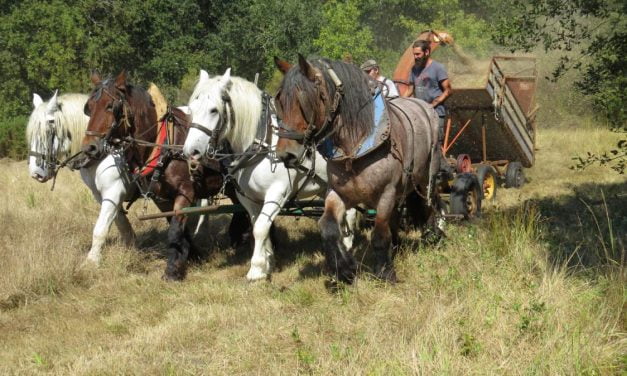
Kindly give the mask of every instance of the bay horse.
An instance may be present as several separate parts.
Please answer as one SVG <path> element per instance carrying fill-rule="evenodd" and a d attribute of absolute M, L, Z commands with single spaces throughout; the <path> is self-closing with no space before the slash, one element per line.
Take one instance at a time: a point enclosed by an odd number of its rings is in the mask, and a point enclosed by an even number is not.
<path fill-rule="evenodd" d="M 177 210 L 190 206 L 197 198 L 213 196 L 223 188 L 224 182 L 219 163 L 214 161 L 192 180 L 187 162 L 180 152 L 169 149 L 166 145 L 181 145 L 185 139 L 189 128 L 188 116 L 180 109 L 170 108 L 165 117 L 159 121 L 152 98 L 145 89 L 128 83 L 124 70 L 115 78 L 102 79 L 98 73 L 92 73 L 91 78 L 94 87 L 83 109 L 90 118 L 82 143 L 83 152 L 93 160 L 98 160 L 104 156 L 105 160 L 110 159 L 114 162 L 96 173 L 104 178 L 115 180 L 115 190 L 102 199 L 102 204 L 118 208 L 125 201 L 133 201 L 141 196 L 150 197 L 161 211 Z M 169 218 L 168 243 L 168 259 L 163 279 L 178 280 L 185 278 L 188 258 L 196 252 L 186 224 L 188 219 L 183 214 Z M 235 213 L 229 231 L 231 235 L 247 229 L 248 218 L 244 215 Z"/>
<path fill-rule="evenodd" d="M 210 77 L 207 72 L 201 70 L 199 79 L 190 98 L 189 105 L 192 115 L 192 125 L 184 145 L 183 152 L 193 163 L 201 163 L 213 154 L 221 143 L 227 142 L 233 152 L 234 161 L 229 165 L 229 173 L 235 181 L 237 197 L 249 214 L 253 225 L 254 249 L 250 267 L 246 277 L 250 282 L 269 278 L 272 272 L 274 251 L 270 234 L 272 223 L 285 205 L 293 199 L 323 197 L 327 188 L 326 163 L 319 153 L 313 152 L 301 159 L 299 166 L 288 168 L 273 155 L 278 138 L 273 129 L 276 123 L 270 96 L 261 91 L 255 84 L 239 77 L 231 76 L 230 68 L 221 76 Z M 354 210 L 349 213 L 341 234 L 343 245 L 348 248 L 352 247 L 353 231 L 356 214 Z"/>
<path fill-rule="evenodd" d="M 329 181 L 329 190 L 325 200 L 324 213 L 319 221 L 327 265 L 337 280 L 351 284 L 355 277 L 357 266 L 354 258 L 340 240 L 343 217 L 346 210 L 361 204 L 376 211 L 372 240 L 375 259 L 375 276 L 391 283 L 398 281 L 390 252 L 398 241 L 399 204 L 410 194 L 416 194 L 425 204 L 435 201 L 435 189 L 429 189 L 433 174 L 439 167 L 439 158 L 432 158 L 437 148 L 437 115 L 427 103 L 413 98 L 397 98 L 383 103 L 388 112 L 389 124 L 388 133 L 383 132 L 379 142 L 364 151 L 362 147 L 371 137 L 375 127 L 375 97 L 367 75 L 352 64 L 324 59 L 309 61 L 299 54 L 298 65 L 290 68 L 289 64 L 275 58 L 276 66 L 285 74 L 275 98 L 279 119 L 279 140 L 276 148 L 277 156 L 290 165 L 311 149 L 324 150 Z"/>

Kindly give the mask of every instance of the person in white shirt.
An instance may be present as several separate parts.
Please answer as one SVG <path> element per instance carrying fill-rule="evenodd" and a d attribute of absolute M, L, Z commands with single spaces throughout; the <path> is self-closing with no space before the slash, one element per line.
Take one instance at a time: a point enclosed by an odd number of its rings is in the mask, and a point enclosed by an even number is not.
<path fill-rule="evenodd" d="M 378 65 L 376 61 L 372 59 L 369 59 L 362 64 L 359 68 L 375 80 L 382 84 L 382 89 L 384 97 L 389 99 L 394 98 L 400 96 L 396 86 L 393 81 L 389 79 L 380 74 L 380 70 Z"/>

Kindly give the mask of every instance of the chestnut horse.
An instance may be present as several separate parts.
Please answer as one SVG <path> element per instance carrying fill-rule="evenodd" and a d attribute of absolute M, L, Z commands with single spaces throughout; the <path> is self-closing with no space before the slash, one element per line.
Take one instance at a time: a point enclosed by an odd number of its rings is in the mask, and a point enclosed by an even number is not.
<path fill-rule="evenodd" d="M 85 112 L 90 118 L 82 143 L 84 153 L 94 159 L 99 159 L 105 154 L 112 156 L 116 162 L 115 168 L 123 178 L 119 179 L 118 190 L 109 197 L 103 197 L 103 206 L 106 200 L 117 207 L 123 201 L 132 201 L 141 196 L 151 197 L 161 211 L 177 210 L 190 206 L 198 198 L 217 194 L 223 186 L 224 180 L 217 161 L 205 168 L 201 176 L 191 177 L 186 160 L 179 151 L 175 151 L 166 145 L 182 145 L 190 128 L 186 114 L 179 109 L 171 108 L 162 121 L 158 120 L 154 104 L 148 91 L 127 82 L 126 72 L 122 72 L 114 79 L 102 79 L 98 73 L 92 74 L 91 79 L 95 86 L 85 105 Z M 190 235 L 186 227 L 187 218 L 183 215 L 170 217 L 168 236 L 168 259 L 164 279 L 179 280 L 185 277 L 188 257 L 194 249 Z M 236 214 L 232 220 L 230 232 L 249 228 L 246 214 Z M 168 125 L 168 118 L 173 125 Z"/>
<path fill-rule="evenodd" d="M 375 257 L 375 276 L 393 283 L 397 280 L 391 254 L 392 246 L 398 243 L 399 204 L 412 193 L 423 199 L 424 204 L 438 202 L 432 182 L 440 159 L 431 157 L 437 152 L 437 114 L 427 103 L 414 98 L 397 98 L 378 105 L 386 108 L 389 128 L 365 153 L 363 148 L 375 130 L 375 106 L 375 98 L 367 76 L 353 64 L 323 59 L 308 61 L 299 54 L 299 63 L 290 69 L 288 63 L 275 59 L 278 67 L 285 74 L 274 101 L 280 118 L 279 141 L 276 148 L 277 156 L 289 165 L 296 162 L 306 151 L 317 147 L 326 157 L 329 188 L 325 201 L 324 213 L 319 221 L 327 265 L 337 280 L 349 283 L 353 282 L 357 267 L 354 257 L 345 248 L 341 240 L 342 220 L 347 209 L 362 205 L 376 210 L 372 241 Z"/>

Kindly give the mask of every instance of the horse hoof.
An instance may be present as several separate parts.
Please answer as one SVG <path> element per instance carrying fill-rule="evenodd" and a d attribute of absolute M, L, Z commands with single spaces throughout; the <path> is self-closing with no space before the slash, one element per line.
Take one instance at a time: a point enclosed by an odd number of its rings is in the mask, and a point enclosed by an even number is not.
<path fill-rule="evenodd" d="M 247 274 L 246 278 L 249 282 L 253 282 L 262 281 L 269 279 L 269 273 L 266 273 L 257 268 L 251 268 Z"/>
<path fill-rule="evenodd" d="M 168 282 L 176 282 L 181 281 L 184 279 L 184 275 L 183 275 L 180 273 L 169 273 L 167 272 L 163 274 L 161 278 L 165 281 Z"/>
<path fill-rule="evenodd" d="M 351 285 L 354 281 L 356 277 L 356 269 L 350 268 L 342 270 L 338 270 L 335 275 L 335 279 L 340 282 Z"/>
<path fill-rule="evenodd" d="M 88 254 L 88 255 L 83 264 L 86 265 L 92 266 L 96 266 L 96 267 L 100 265 L 101 257 L 100 255 L 96 255 Z"/>
<path fill-rule="evenodd" d="M 376 277 L 379 279 L 391 284 L 396 284 L 398 280 L 394 268 L 388 267 L 381 267 L 376 273 Z"/>

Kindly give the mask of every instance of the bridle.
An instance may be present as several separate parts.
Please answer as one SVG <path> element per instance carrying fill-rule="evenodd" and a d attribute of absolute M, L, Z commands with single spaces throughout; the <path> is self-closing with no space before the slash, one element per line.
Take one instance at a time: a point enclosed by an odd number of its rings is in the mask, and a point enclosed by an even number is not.
<path fill-rule="evenodd" d="M 132 130 L 132 121 L 133 115 L 125 95 L 122 91 L 116 89 L 117 93 L 120 97 L 116 97 L 107 90 L 103 85 L 97 91 L 94 97 L 95 101 L 99 99 L 103 92 L 109 96 L 113 101 L 111 109 L 107 109 L 105 110 L 113 112 L 113 121 L 112 123 L 106 132 L 101 132 L 89 130 L 85 131 L 85 135 L 99 138 L 104 143 L 108 143 L 112 141 L 111 138 L 114 131 L 123 126 L 125 135 Z"/>
<path fill-rule="evenodd" d="M 54 147 L 55 139 L 58 139 L 55 128 L 55 119 L 50 119 L 46 121 L 46 134 L 47 144 L 44 153 L 41 153 L 33 150 L 29 150 L 28 156 L 34 156 L 36 159 L 36 163 L 39 167 L 52 170 L 54 171 L 56 167 L 59 162 L 57 158 L 57 153 Z"/>
<path fill-rule="evenodd" d="M 218 113 L 219 118 L 218 123 L 215 128 L 211 130 L 197 123 L 191 123 L 189 127 L 200 131 L 209 136 L 209 143 L 203 156 L 205 157 L 214 158 L 219 149 L 219 142 L 226 126 L 233 121 L 234 114 L 232 102 L 229 92 L 231 85 L 230 81 L 222 91 L 221 98 L 224 104 L 224 113 Z"/>
<path fill-rule="evenodd" d="M 330 107 L 326 107 L 326 114 L 323 123 L 318 127 L 315 123 L 315 114 L 313 109 L 308 103 L 305 93 L 299 90 L 297 96 L 300 108 L 308 125 L 304 132 L 296 131 L 281 119 L 278 119 L 279 133 L 279 137 L 294 140 L 302 144 L 307 148 L 314 148 L 318 146 L 334 132 L 329 130 L 331 125 L 335 122 L 339 115 L 340 104 L 344 94 L 343 89 L 343 84 L 335 72 L 326 61 L 318 60 L 324 67 L 335 86 L 335 93 Z M 324 102 L 328 95 L 323 74 L 318 71 L 315 75 L 315 98 L 319 98 Z M 276 100 L 275 105 L 280 107 L 280 101 Z M 276 94 L 276 98 L 280 97 L 281 91 Z"/>

